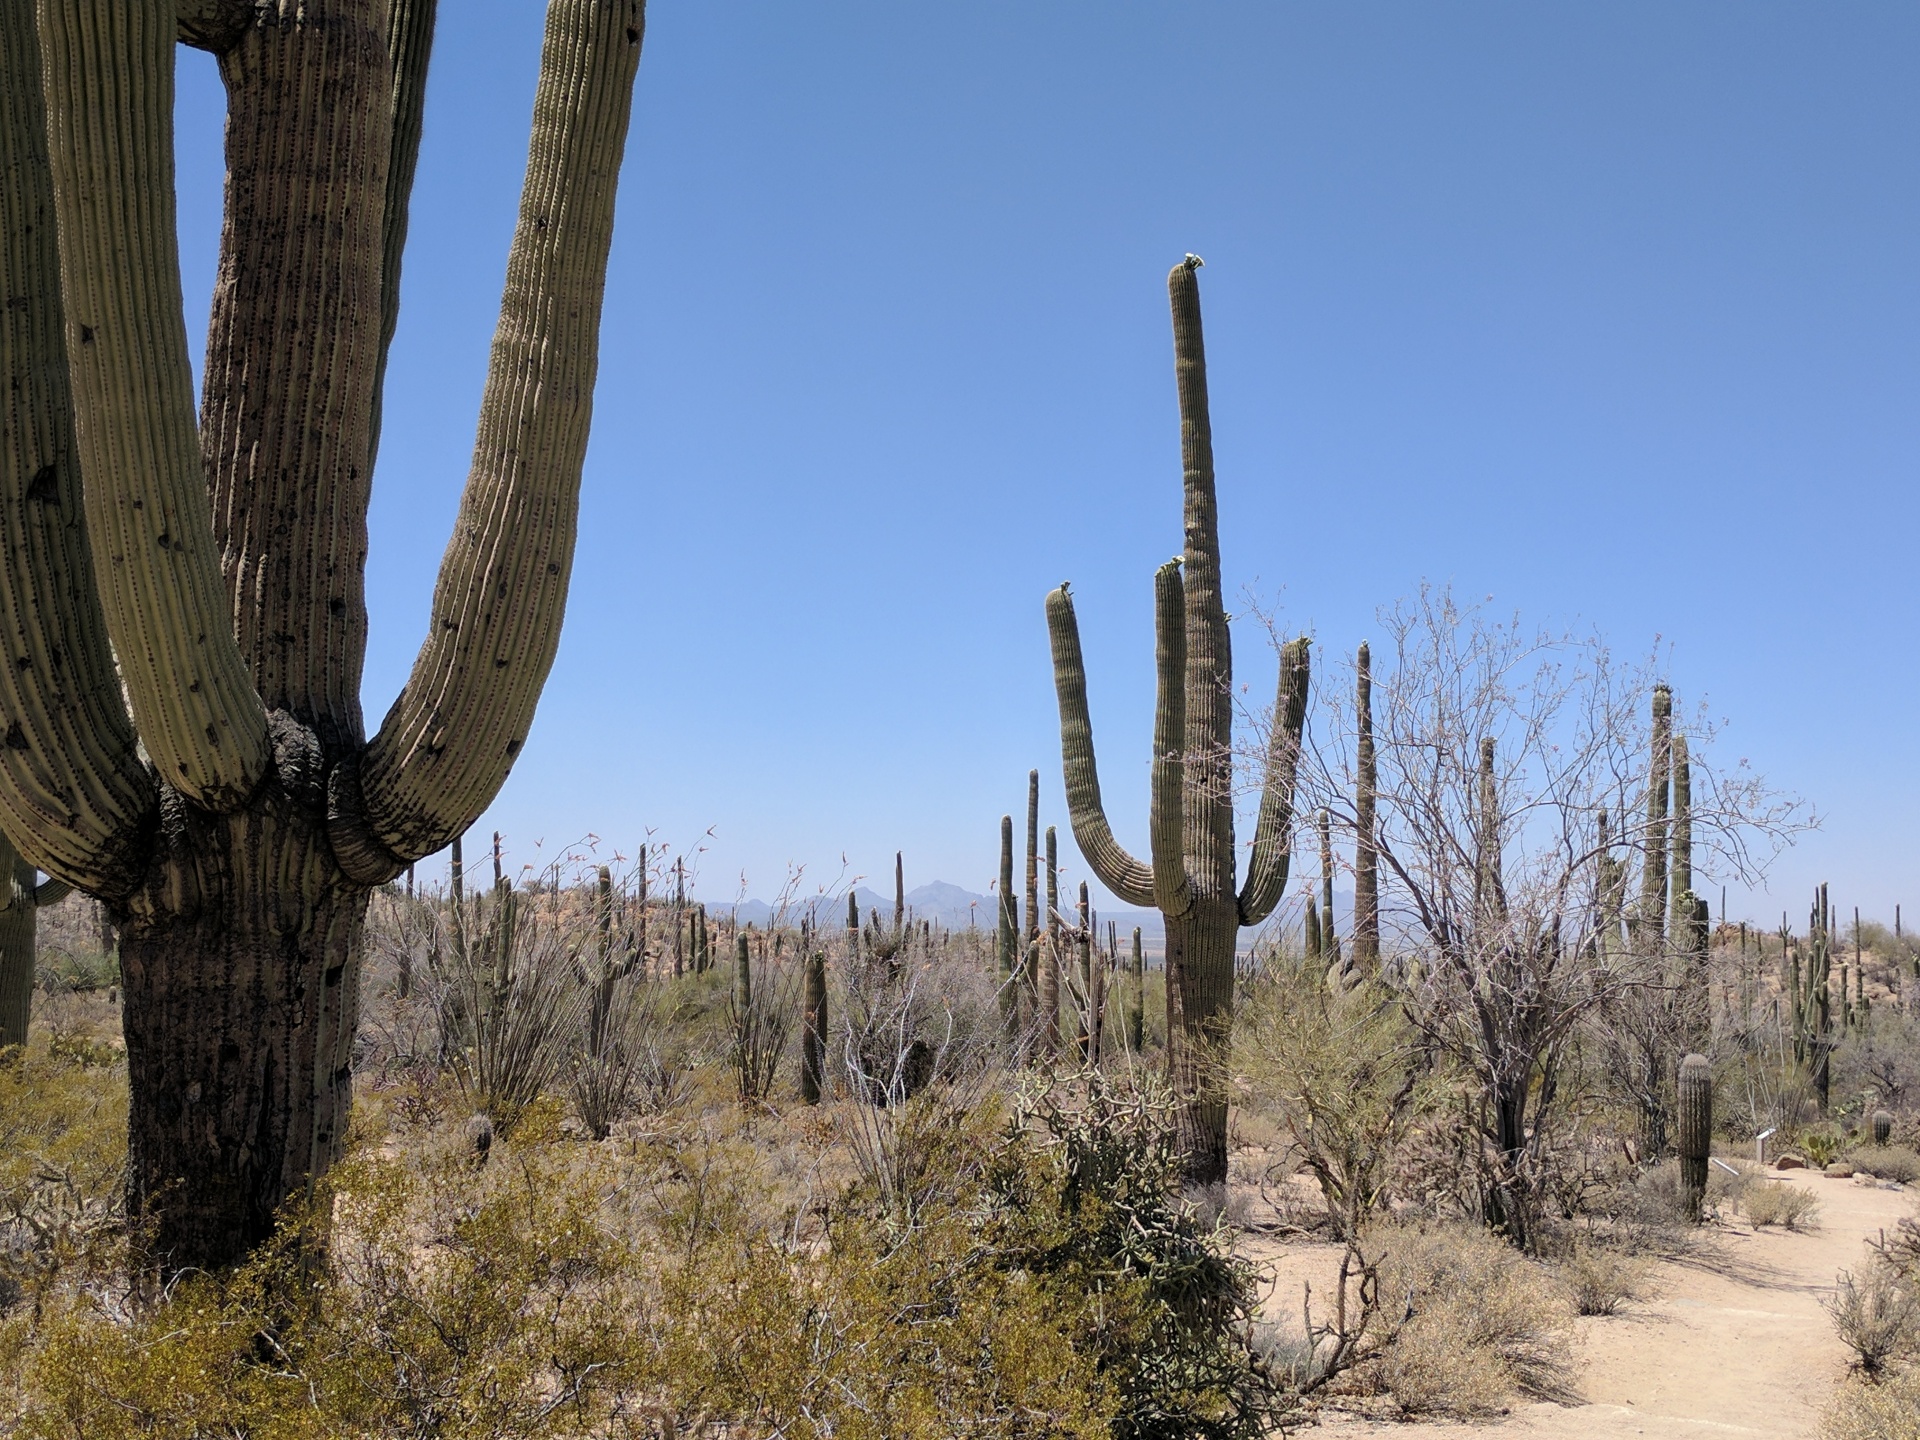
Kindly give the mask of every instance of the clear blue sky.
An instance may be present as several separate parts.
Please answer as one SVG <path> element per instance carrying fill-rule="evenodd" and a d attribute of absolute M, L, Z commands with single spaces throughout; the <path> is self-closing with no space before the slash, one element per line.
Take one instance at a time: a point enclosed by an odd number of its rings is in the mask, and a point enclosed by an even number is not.
<path fill-rule="evenodd" d="M 1123 839 L 1144 849 L 1151 683 L 1150 574 L 1179 544 L 1178 439 L 1163 275 L 1188 250 L 1202 255 L 1227 581 L 1279 599 L 1287 621 L 1341 651 L 1377 630 L 1374 609 L 1432 578 L 1544 622 L 1596 624 L 1627 654 L 1670 643 L 1675 688 L 1731 720 L 1721 758 L 1745 756 L 1824 815 L 1749 913 L 1804 912 L 1806 886 L 1830 878 L 1840 905 L 1919 904 L 1914 578 L 1920 375 L 1920 8 L 1895 4 L 1388 5 L 985 3 L 963 6 L 654 0 L 621 196 L 572 600 L 560 655 L 523 759 L 487 819 L 528 860 L 590 830 L 629 848 L 646 826 L 681 844 L 713 826 L 701 891 L 769 895 L 789 862 L 879 876 L 904 847 L 910 885 L 937 877 L 983 891 L 996 866 L 998 816 L 1022 805 L 1026 770 L 1041 767 L 1044 813 L 1066 830 L 1041 598 L 1062 577 L 1076 582 L 1109 806 Z M 465 470 L 521 173 L 542 20 L 532 0 L 443 5 L 372 518 L 368 723 L 376 725 L 407 672 Z M 207 57 L 182 54 L 179 140 L 189 334 L 202 335 L 218 225 L 220 92 Z M 1250 627 L 1236 645 L 1241 677 L 1268 691 L 1272 661 Z"/>

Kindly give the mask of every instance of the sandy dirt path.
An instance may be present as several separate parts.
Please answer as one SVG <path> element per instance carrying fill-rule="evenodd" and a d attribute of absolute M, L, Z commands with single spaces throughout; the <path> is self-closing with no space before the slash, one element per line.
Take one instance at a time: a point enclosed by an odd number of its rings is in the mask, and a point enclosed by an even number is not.
<path fill-rule="evenodd" d="M 1660 1440 L 1701 1440 L 1714 1436 L 1813 1437 L 1832 1389 L 1844 1377 L 1848 1356 L 1820 1302 L 1832 1292 L 1837 1271 L 1862 1267 L 1867 1238 L 1914 1213 L 1914 1191 L 1867 1187 L 1842 1179 L 1791 1171 L 1785 1179 L 1815 1192 L 1821 1204 L 1819 1229 L 1803 1232 L 1755 1231 L 1738 1221 L 1708 1231 L 1694 1256 L 1657 1266 L 1647 1298 L 1623 1306 L 1619 1315 L 1576 1320 L 1576 1387 L 1583 1403 L 1565 1405 L 1517 1400 L 1510 1416 L 1476 1425 L 1366 1421 L 1326 1412 L 1320 1432 L 1330 1437 L 1393 1436 L 1400 1440 L 1464 1440 L 1468 1431 L 1503 1437 L 1656 1437 Z"/>

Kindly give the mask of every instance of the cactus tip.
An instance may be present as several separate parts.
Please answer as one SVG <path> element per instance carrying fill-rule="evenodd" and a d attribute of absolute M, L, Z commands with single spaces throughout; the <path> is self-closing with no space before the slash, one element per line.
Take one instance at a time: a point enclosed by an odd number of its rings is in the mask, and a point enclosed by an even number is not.
<path fill-rule="evenodd" d="M 1203 259 L 1194 253 L 1189 252 L 1185 254 L 1183 263 L 1188 270 L 1196 270 L 1203 267 L 1205 263 Z"/>

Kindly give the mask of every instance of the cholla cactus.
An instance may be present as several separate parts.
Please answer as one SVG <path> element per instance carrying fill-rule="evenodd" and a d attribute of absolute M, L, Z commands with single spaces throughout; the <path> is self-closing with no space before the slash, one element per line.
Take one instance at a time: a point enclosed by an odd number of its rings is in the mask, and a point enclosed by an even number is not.
<path fill-rule="evenodd" d="M 1125 904 L 1156 906 L 1165 917 L 1170 1077 L 1180 1101 L 1178 1128 L 1184 1168 L 1190 1179 L 1210 1184 L 1226 1178 L 1227 1082 L 1224 1053 L 1231 1027 L 1238 929 L 1265 920 L 1285 891 L 1289 866 L 1295 777 L 1309 681 L 1307 641 L 1290 641 L 1283 649 L 1263 797 L 1247 876 L 1236 892 L 1232 802 L 1232 691 L 1228 625 L 1222 597 L 1214 470 L 1197 273 L 1200 261 L 1191 255 L 1168 276 L 1182 427 L 1185 550 L 1180 556 L 1155 574 L 1157 699 L 1153 747 L 1150 864 L 1129 855 L 1114 838 L 1101 799 L 1087 704 L 1084 664 L 1072 599 L 1064 584 L 1047 596 L 1047 611 L 1061 724 L 1063 769 L 1074 836 L 1093 873 Z"/>
<path fill-rule="evenodd" d="M 1702 1055 L 1695 1053 L 1684 1057 L 1678 1072 L 1678 1134 L 1682 1189 L 1688 1220 L 1700 1220 L 1709 1164 L 1712 1127 L 1712 1079 L 1710 1062 Z"/>

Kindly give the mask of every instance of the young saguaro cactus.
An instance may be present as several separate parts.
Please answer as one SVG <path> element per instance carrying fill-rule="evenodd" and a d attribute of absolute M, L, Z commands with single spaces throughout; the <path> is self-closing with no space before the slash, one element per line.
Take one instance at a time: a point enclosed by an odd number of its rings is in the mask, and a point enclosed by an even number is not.
<path fill-rule="evenodd" d="M 1354 966 L 1364 976 L 1375 976 L 1379 967 L 1379 891 L 1377 841 L 1377 773 L 1372 721 L 1370 646 L 1363 640 L 1356 654 L 1356 767 L 1353 947 Z"/>
<path fill-rule="evenodd" d="M 1890 1144 L 1893 1119 L 1891 1113 L 1884 1109 L 1876 1109 L 1871 1116 L 1871 1126 L 1874 1146 L 1884 1147 Z"/>
<path fill-rule="evenodd" d="M 1157 907 L 1165 918 L 1169 1075 L 1179 1102 L 1179 1141 L 1187 1177 L 1207 1184 L 1225 1179 L 1227 1086 L 1224 1052 L 1231 1026 L 1238 928 L 1265 920 L 1283 895 L 1288 877 L 1295 780 L 1308 686 L 1308 643 L 1303 637 L 1283 648 L 1260 813 L 1247 875 L 1237 891 L 1231 777 L 1233 700 L 1228 626 L 1222 596 L 1215 482 L 1197 270 L 1201 261 L 1191 255 L 1168 276 L 1182 432 L 1185 549 L 1155 574 L 1157 693 L 1152 765 L 1149 863 L 1133 857 L 1116 842 L 1102 804 L 1086 696 L 1085 670 L 1073 601 L 1064 583 L 1046 601 L 1061 726 L 1063 767 L 1073 833 L 1092 872 L 1125 904 Z"/>
<path fill-rule="evenodd" d="M 52 879 L 38 882 L 34 867 L 21 860 L 4 834 L 0 834 L 0 1049 L 26 1043 L 36 968 L 37 910 L 65 898 L 72 888 L 64 882 Z"/>
<path fill-rule="evenodd" d="M 1683 1199 L 1688 1219 L 1697 1222 L 1700 1218 L 1708 1175 L 1712 1127 L 1712 1077 L 1710 1062 L 1702 1054 L 1694 1053 L 1683 1058 L 1678 1070 L 1678 1135 Z"/>
<path fill-rule="evenodd" d="M 803 932 L 803 945 L 806 953 L 802 1024 L 801 1089 L 803 1101 L 810 1105 L 819 1104 L 826 1089 L 826 1064 L 829 1021 L 826 954 L 809 929 Z"/>
<path fill-rule="evenodd" d="M 347 1130 L 364 916 L 370 889 L 447 844 L 487 807 L 520 752 L 557 647 L 572 559 L 616 192 L 644 26 L 643 0 L 549 0 L 525 180 L 468 480 L 411 678 L 370 739 L 359 710 L 367 621 L 363 583 L 371 477 L 435 12 L 434 0 L 304 0 L 298 7 L 237 0 L 0 0 L 0 365 L 9 398 L 0 451 L 0 599 L 12 648 L 0 676 L 0 824 L 28 863 L 109 903 L 120 930 L 130 1088 L 128 1207 L 159 1268 L 223 1267 L 269 1234 L 277 1208 L 327 1170 Z M 173 178 L 175 37 L 216 52 L 227 97 L 225 214 L 197 422 L 182 304 Z"/>

